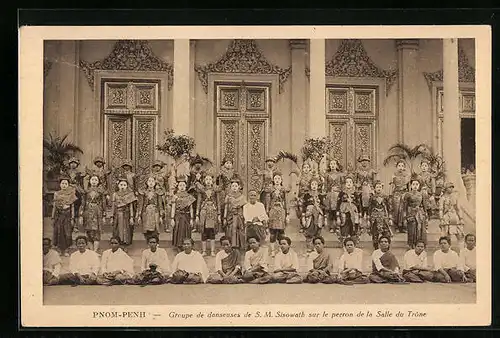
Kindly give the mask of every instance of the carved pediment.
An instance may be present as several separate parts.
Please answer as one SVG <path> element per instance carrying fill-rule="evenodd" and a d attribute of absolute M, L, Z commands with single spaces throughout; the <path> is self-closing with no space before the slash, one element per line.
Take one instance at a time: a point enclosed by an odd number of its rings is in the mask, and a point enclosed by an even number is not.
<path fill-rule="evenodd" d="M 92 89 L 94 88 L 94 72 L 97 70 L 114 70 L 137 71 L 145 71 L 166 72 L 168 75 L 168 89 L 171 90 L 173 83 L 173 66 L 160 58 L 154 54 L 150 46 L 146 40 L 119 40 L 114 46 L 110 54 L 104 59 L 90 63 L 83 60 L 80 61 L 80 67 L 84 72 L 88 82 Z"/>
<path fill-rule="evenodd" d="M 463 50 L 459 45 L 458 50 L 458 76 L 459 82 L 464 82 L 475 83 L 475 68 L 470 65 L 467 56 Z M 432 88 L 432 82 L 443 82 L 443 69 L 434 72 L 429 73 L 425 71 L 423 74 L 425 78 L 430 89 Z"/>
<path fill-rule="evenodd" d="M 363 77 L 384 78 L 386 85 L 386 95 L 388 94 L 391 87 L 396 81 L 398 74 L 398 69 L 389 70 L 385 70 L 377 66 L 368 55 L 360 39 L 343 39 L 337 51 L 331 60 L 326 62 L 325 67 L 325 75 L 335 77 Z M 306 75 L 310 77 L 310 69 L 306 67 Z"/>
<path fill-rule="evenodd" d="M 44 61 L 43 68 L 44 78 L 46 78 L 48 74 L 52 67 L 53 63 L 53 62 L 50 61 L 45 59 Z"/>
<path fill-rule="evenodd" d="M 284 84 L 291 73 L 291 67 L 284 69 L 276 65 L 271 64 L 265 57 L 258 47 L 255 40 L 249 39 L 236 39 L 231 42 L 225 54 L 219 60 L 214 63 L 202 66 L 195 66 L 195 70 L 206 94 L 208 91 L 208 77 L 209 73 L 240 73 L 263 74 L 275 74 L 279 76 L 279 93 L 283 91 Z"/>

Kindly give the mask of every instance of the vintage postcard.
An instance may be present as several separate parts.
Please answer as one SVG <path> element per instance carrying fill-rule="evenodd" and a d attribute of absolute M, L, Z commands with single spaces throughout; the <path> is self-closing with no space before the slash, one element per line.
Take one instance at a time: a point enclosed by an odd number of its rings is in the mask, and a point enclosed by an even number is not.
<path fill-rule="evenodd" d="M 491 324 L 491 152 L 491 31 L 489 26 L 409 26 L 95 27 L 32 27 L 20 27 L 20 110 L 21 322 L 24 327 L 133 326 L 482 326 Z"/>

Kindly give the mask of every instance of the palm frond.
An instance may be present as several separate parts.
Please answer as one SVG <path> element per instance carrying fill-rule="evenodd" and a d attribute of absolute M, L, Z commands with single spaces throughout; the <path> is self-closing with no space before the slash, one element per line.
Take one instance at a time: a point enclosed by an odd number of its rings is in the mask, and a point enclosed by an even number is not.
<path fill-rule="evenodd" d="M 290 152 L 282 151 L 282 150 L 278 152 L 278 154 L 273 158 L 277 161 L 276 162 L 288 159 L 292 161 L 296 164 L 298 164 L 298 158 L 296 154 Z"/>
<path fill-rule="evenodd" d="M 396 151 L 404 156 L 405 158 L 410 157 L 410 155 L 412 152 L 412 148 L 406 144 L 402 143 L 397 143 L 395 144 L 389 148 L 389 152 L 393 152 Z"/>
<path fill-rule="evenodd" d="M 400 160 L 405 158 L 399 154 L 391 154 L 385 158 L 383 163 L 385 167 L 386 166 L 389 165 L 392 161 L 396 162 Z"/>

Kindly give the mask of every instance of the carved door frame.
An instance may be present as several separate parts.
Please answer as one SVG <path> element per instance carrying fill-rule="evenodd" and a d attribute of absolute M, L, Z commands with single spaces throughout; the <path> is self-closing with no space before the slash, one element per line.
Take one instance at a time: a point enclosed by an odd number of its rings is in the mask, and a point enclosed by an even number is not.
<path fill-rule="evenodd" d="M 366 123 L 370 123 L 373 124 L 373 148 L 371 156 L 372 168 L 376 169 L 379 163 L 382 163 L 383 159 L 382 157 L 383 151 L 379 150 L 380 142 L 380 134 L 381 126 L 384 126 L 385 130 L 388 126 L 388 120 L 384 112 L 386 96 L 386 82 L 384 78 L 361 77 L 340 77 L 326 76 L 325 97 L 325 121 L 326 135 L 329 135 L 330 122 L 346 122 L 348 117 L 344 118 L 336 115 L 329 115 L 328 112 L 328 87 L 333 86 L 360 87 L 358 88 L 369 87 L 376 88 L 375 106 L 376 104 L 375 115 L 373 118 L 367 116 L 365 120 L 363 117 L 356 118 L 360 121 L 366 120 Z M 356 169 L 357 159 L 352 159 L 351 163 L 354 165 L 353 169 Z M 349 163 L 348 158 L 345 162 Z M 349 152 L 348 148 L 346 151 Z"/>
<path fill-rule="evenodd" d="M 436 150 L 438 155 L 443 156 L 443 143 L 442 130 L 444 117 L 443 102 L 443 97 L 442 97 L 444 85 L 442 81 L 433 81 L 431 89 L 431 101 L 433 114 L 432 133 L 433 138 L 432 147 Z M 474 107 L 475 105 L 475 83 L 469 82 L 459 82 L 459 104 L 460 110 L 459 112 L 460 118 L 476 118 L 475 109 L 472 111 L 464 111 L 463 107 L 464 103 L 463 98 L 464 93 L 474 97 Z"/>
<path fill-rule="evenodd" d="M 168 74 L 163 72 L 147 71 L 124 71 L 96 70 L 94 74 L 94 114 L 93 114 L 95 125 L 99 125 L 99 144 L 97 148 L 99 150 L 99 154 L 107 158 L 106 139 L 106 118 L 101 109 L 104 98 L 101 87 L 101 82 L 104 80 L 148 80 L 159 81 L 160 85 L 160 91 L 158 95 L 160 98 L 159 113 L 156 118 L 155 142 L 159 142 L 159 129 L 163 130 L 167 127 L 166 123 L 168 114 Z M 132 145 L 131 154 L 135 157 L 135 140 L 132 140 Z M 153 155 L 155 159 L 159 157 L 159 151 L 155 149 Z M 134 123 L 134 118 L 131 122 Z M 131 127 L 134 128 L 133 124 Z"/>
<path fill-rule="evenodd" d="M 208 134 L 212 136 L 212 140 L 206 140 L 212 145 L 211 154 L 208 154 L 213 160 L 215 167 L 220 168 L 220 163 L 222 159 L 218 145 L 218 121 L 216 103 L 217 94 L 216 89 L 217 83 L 239 84 L 244 83 L 248 85 L 269 86 L 269 112 L 268 117 L 264 118 L 268 121 L 266 144 L 265 143 L 266 156 L 270 153 L 272 146 L 277 143 L 274 139 L 273 133 L 275 120 L 273 117 L 275 111 L 280 111 L 277 106 L 279 91 L 279 76 L 274 74 L 264 74 L 230 73 L 208 73 L 208 104 L 207 125 L 213 130 Z M 246 191 L 246 183 L 243 191 Z M 240 168 L 237 168 L 239 173 Z"/>

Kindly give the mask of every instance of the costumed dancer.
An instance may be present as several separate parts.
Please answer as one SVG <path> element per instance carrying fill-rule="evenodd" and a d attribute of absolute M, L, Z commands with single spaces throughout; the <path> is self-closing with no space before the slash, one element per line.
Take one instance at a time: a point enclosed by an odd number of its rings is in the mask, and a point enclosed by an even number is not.
<path fill-rule="evenodd" d="M 147 241 L 151 236 L 159 236 L 165 217 L 165 192 L 157 182 L 154 175 L 150 175 L 145 182 L 145 187 L 141 187 L 138 192 L 137 224 L 141 224 L 145 240 Z"/>
<path fill-rule="evenodd" d="M 202 246 L 202 255 L 207 256 L 207 241 L 210 241 L 210 250 L 211 256 L 215 257 L 215 237 L 218 225 L 221 221 L 220 209 L 218 205 L 217 191 L 217 187 L 214 186 L 214 178 L 215 174 L 213 170 L 208 170 L 205 175 L 204 180 L 204 184 L 202 190 L 198 192 L 197 196 L 196 211 L 196 224 L 198 225 L 201 232 Z"/>
<path fill-rule="evenodd" d="M 358 159 L 358 163 L 359 165 L 355 175 L 355 182 L 356 188 L 360 196 L 360 219 L 362 226 L 362 231 L 366 230 L 370 231 L 368 226 L 369 216 L 369 210 L 368 212 L 370 196 L 373 194 L 373 185 L 377 178 L 377 172 L 371 168 L 371 161 L 369 155 L 361 155 Z"/>
<path fill-rule="evenodd" d="M 264 204 L 267 211 L 270 207 L 271 196 L 270 198 L 274 182 L 273 183 L 274 174 L 277 170 L 276 166 L 276 161 L 273 157 L 266 158 L 266 168 L 262 171 L 257 173 L 262 177 L 262 185 L 260 195 L 260 202 Z"/>
<path fill-rule="evenodd" d="M 343 182 L 345 174 L 342 171 L 342 167 L 336 159 L 331 159 L 329 162 L 328 168 L 325 174 L 324 192 L 326 195 L 324 201 L 326 215 L 326 222 L 325 226 L 328 226 L 330 233 L 334 233 L 337 227 L 336 220 L 338 212 L 337 207 L 337 203 L 339 194 L 342 189 Z"/>
<path fill-rule="evenodd" d="M 205 174 L 205 170 L 203 167 L 204 161 L 208 161 L 208 159 L 204 159 L 198 154 L 191 159 L 190 163 L 191 167 L 188 182 L 188 191 L 191 195 L 197 199 L 199 194 L 203 191 L 204 180 Z M 200 232 L 203 230 L 199 226 L 198 222 L 196 222 L 193 232 Z M 198 215 L 198 206 L 196 202 L 193 206 L 195 215 Z"/>
<path fill-rule="evenodd" d="M 98 176 L 92 175 L 89 180 L 90 185 L 82 196 L 82 205 L 80 209 L 80 222 L 84 229 L 89 243 L 89 248 L 97 252 L 99 249 L 99 245 L 101 237 L 102 226 L 105 224 L 106 198 L 106 193 L 100 184 Z"/>
<path fill-rule="evenodd" d="M 414 249 L 417 241 L 422 240 L 426 244 L 426 237 L 428 221 L 428 217 L 424 202 L 423 196 L 420 190 L 420 182 L 417 175 L 413 175 L 410 181 L 410 190 L 403 196 L 402 205 L 403 221 L 407 230 L 407 242 L 410 249 Z"/>
<path fill-rule="evenodd" d="M 398 231 L 402 233 L 407 232 L 403 221 L 401 204 L 402 198 L 408 190 L 409 175 L 406 169 L 406 163 L 403 159 L 396 162 L 396 171 L 393 175 L 390 187 L 390 198 L 392 202 L 393 222 Z"/>
<path fill-rule="evenodd" d="M 77 199 L 75 189 L 69 185 L 70 178 L 62 175 L 59 180 L 60 185 L 60 189 L 54 193 L 52 214 L 51 218 L 53 222 L 53 245 L 58 248 L 63 255 L 67 257 L 69 256 L 68 250 L 72 244 L 72 232 L 76 230 L 75 223 L 75 211 L 74 204 Z"/>
<path fill-rule="evenodd" d="M 71 157 L 68 161 L 68 165 L 69 167 L 62 172 L 63 175 L 69 178 L 69 185 L 75 189 L 75 194 L 77 198 L 74 204 L 75 211 L 75 215 L 79 215 L 79 209 L 81 205 L 81 199 L 84 192 L 83 185 L 84 174 L 79 170 L 80 161 L 75 157 Z"/>
<path fill-rule="evenodd" d="M 246 234 L 245 223 L 243 213 L 243 207 L 247 202 L 245 197 L 242 193 L 242 184 L 239 178 L 234 177 L 230 183 L 230 192 L 225 196 L 223 217 L 225 226 L 225 236 L 231 240 L 231 246 L 234 248 L 238 248 L 242 250 L 246 250 Z"/>
<path fill-rule="evenodd" d="M 304 234 L 306 238 L 307 253 L 311 253 L 314 250 L 312 241 L 314 237 L 320 236 L 323 227 L 325 223 L 324 196 L 321 191 L 319 186 L 320 182 L 317 178 L 312 178 L 310 181 L 310 185 L 307 193 L 303 197 L 303 203 L 304 207 L 303 212 L 302 222 L 304 229 Z"/>
<path fill-rule="evenodd" d="M 345 183 L 344 188 L 339 195 L 337 207 L 339 215 L 337 218 L 337 223 L 340 227 L 338 234 L 339 240 L 342 244 L 345 238 L 350 237 L 355 241 L 355 245 L 359 243 L 359 228 L 361 203 L 359 194 L 356 190 L 353 177 L 349 174 L 345 178 Z"/>
<path fill-rule="evenodd" d="M 383 187 L 383 183 L 380 181 L 376 181 L 374 185 L 375 189 L 374 194 L 371 196 L 369 206 L 369 213 L 371 225 L 371 231 L 374 250 L 378 249 L 378 241 L 381 236 L 385 236 L 391 238 L 393 237 L 392 228 L 392 220 L 391 207 L 388 196 L 382 193 Z"/>
<path fill-rule="evenodd" d="M 302 165 L 302 169 L 299 176 L 298 183 L 298 193 L 297 216 L 299 220 L 303 220 L 302 214 L 304 210 L 304 197 L 309 191 L 310 187 L 310 183 L 314 176 L 314 174 L 311 168 L 311 161 L 305 161 Z M 299 232 L 304 232 L 304 225 L 301 221 L 301 227 Z"/>
<path fill-rule="evenodd" d="M 269 209 L 266 211 L 269 217 L 268 224 L 270 235 L 270 243 L 271 257 L 274 257 L 276 252 L 275 245 L 276 241 L 285 235 L 285 230 L 286 226 L 289 222 L 289 217 L 287 203 L 287 196 L 288 190 L 283 185 L 283 180 L 281 172 L 275 170 L 273 177 L 273 183 L 269 198 Z"/>
<path fill-rule="evenodd" d="M 173 247 L 178 248 L 181 252 L 185 239 L 191 238 L 191 231 L 194 224 L 194 206 L 195 198 L 186 191 L 187 187 L 187 180 L 185 176 L 177 177 L 177 191 L 172 200 L 171 221 L 171 225 L 173 229 L 172 241 Z"/>
<path fill-rule="evenodd" d="M 134 230 L 134 220 L 135 216 L 134 209 L 134 205 L 137 199 L 133 191 L 128 188 L 128 180 L 124 177 L 120 177 L 118 180 L 118 191 L 114 192 L 111 199 L 112 205 L 112 214 L 113 236 L 120 239 L 120 245 L 129 245 L 132 243 Z"/>
<path fill-rule="evenodd" d="M 111 189 L 115 190 L 114 189 L 113 185 L 110 181 L 110 177 L 111 171 L 105 167 L 105 162 L 103 157 L 99 156 L 94 158 L 92 168 L 86 168 L 86 174 L 84 178 L 84 189 L 87 190 L 89 184 L 90 176 L 94 175 L 98 176 L 101 186 L 106 193 L 106 200 L 109 201 L 110 197 Z"/>
<path fill-rule="evenodd" d="M 435 201 L 436 182 L 434 175 L 430 171 L 429 160 L 423 159 L 420 164 L 421 171 L 418 178 L 421 183 L 421 190 L 423 194 L 424 200 L 426 200 L 426 204 L 428 205 L 428 212 L 437 208 Z"/>
<path fill-rule="evenodd" d="M 219 207 L 221 208 L 220 213 L 223 214 L 226 197 L 230 190 L 231 181 L 235 178 L 238 178 L 238 175 L 235 171 L 233 167 L 233 161 L 231 157 L 227 156 L 223 159 L 219 174 L 216 179 L 216 184 L 218 187 L 218 195 Z M 225 231 L 227 226 L 224 219 L 223 219 L 218 230 L 220 232 Z"/>
<path fill-rule="evenodd" d="M 457 192 L 455 192 L 453 183 L 447 182 L 444 186 L 444 191 L 439 203 L 439 214 L 441 234 L 443 236 L 455 236 L 458 242 L 460 247 L 462 247 L 464 236 L 464 223 L 461 209 L 458 200 Z"/>

